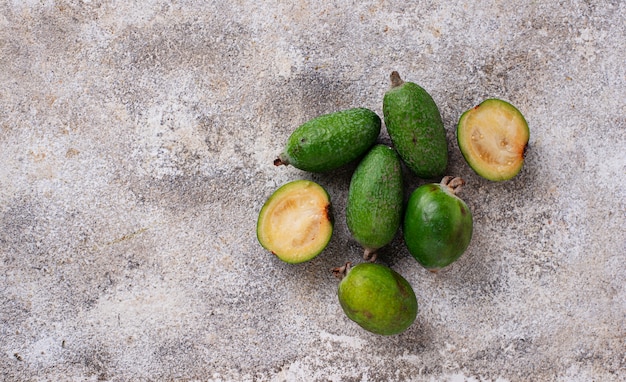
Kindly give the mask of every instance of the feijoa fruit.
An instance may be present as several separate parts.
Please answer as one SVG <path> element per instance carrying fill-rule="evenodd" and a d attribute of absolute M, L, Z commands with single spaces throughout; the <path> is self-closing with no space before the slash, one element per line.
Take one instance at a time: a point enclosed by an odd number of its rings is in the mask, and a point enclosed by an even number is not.
<path fill-rule="evenodd" d="M 448 151 L 446 134 L 439 109 L 430 94 L 423 88 L 412 82 L 404 82 L 395 70 L 391 75 L 392 88 L 385 93 L 383 101 L 383 111 L 386 128 L 397 152 L 406 164 L 417 176 L 427 179 L 439 177 L 444 174 L 448 163 Z"/>
<path fill-rule="evenodd" d="M 343 277 L 338 286 L 338 298 L 341 306 L 347 317 L 369 332 L 382 335 L 392 335 L 402 333 L 415 321 L 418 310 L 418 305 L 415 293 L 407 280 L 398 273 L 390 268 L 381 264 L 366 262 L 349 269 L 349 263 L 344 267 L 335 269 L 335 272 Z"/>
<path fill-rule="evenodd" d="M 362 160 L 354 172 L 350 183 L 346 209 L 346 222 L 352 237 L 365 249 L 364 258 L 371 261 L 375 259 L 376 250 L 386 245 L 394 239 L 402 221 L 403 195 L 404 195 L 402 173 L 400 159 L 394 149 L 383 144 L 379 144 L 374 146 Z"/>
<path fill-rule="evenodd" d="M 366 108 L 353 108 L 319 116 L 299 126 L 290 136 L 283 151 L 274 162 L 275 166 L 284 165 L 291 165 L 299 169 L 310 172 L 326 172 L 350 163 L 363 155 L 375 142 L 379 135 L 381 127 L 381 119 L 376 113 Z"/>
<path fill-rule="evenodd" d="M 523 166 L 529 138 L 529 129 L 526 120 L 517 108 L 505 101 L 497 99 L 488 99 L 462 114 L 457 127 L 457 140 L 462 154 L 469 165 L 477 174 L 489 180 L 496 181 L 508 180 L 516 176 Z"/>
<path fill-rule="evenodd" d="M 411 194 L 406 208 L 403 227 L 403 231 L 405 243 L 411 255 L 423 266 L 432 271 L 436 271 L 447 266 L 457 260 L 467 249 L 471 240 L 473 229 L 472 214 L 466 203 L 456 195 L 464 184 L 463 179 L 447 176 L 438 184 L 426 184 L 419 187 Z"/>
<path fill-rule="evenodd" d="M 257 223 L 257 238 L 261 245 L 282 260 L 289 263 L 301 263 L 312 259 L 324 250 L 331 238 L 333 230 L 333 221 L 330 197 L 324 188 L 315 182 L 308 180 L 297 180 L 288 183 L 277 189 L 266 201 L 260 211 Z"/>

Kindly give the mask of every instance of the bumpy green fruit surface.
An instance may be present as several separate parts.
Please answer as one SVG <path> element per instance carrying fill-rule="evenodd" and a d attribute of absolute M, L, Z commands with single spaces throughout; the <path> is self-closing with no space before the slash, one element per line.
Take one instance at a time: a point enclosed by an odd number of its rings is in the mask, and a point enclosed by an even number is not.
<path fill-rule="evenodd" d="M 257 223 L 257 237 L 261 245 L 282 260 L 289 263 L 301 263 L 312 259 L 322 252 L 329 242 L 333 231 L 333 220 L 329 195 L 321 185 L 308 180 L 296 180 L 283 185 L 272 194 L 261 208 Z"/>
<path fill-rule="evenodd" d="M 505 101 L 497 99 L 487 99 L 477 106 L 463 113 L 457 126 L 457 138 L 460 150 L 470 167 L 479 175 L 489 180 L 500 181 L 508 180 L 516 176 L 523 166 L 530 133 L 526 120 L 516 107 Z"/>
<path fill-rule="evenodd" d="M 368 260 L 374 260 L 375 251 L 391 242 L 395 236 L 402 221 L 403 195 L 403 183 L 400 159 L 393 148 L 380 144 L 373 147 L 358 165 L 351 179 L 346 208 L 346 217 L 347 225 L 353 237 L 365 250 L 364 257 Z"/>
<path fill-rule="evenodd" d="M 406 245 L 412 256 L 423 266 L 432 271 L 436 271 L 454 262 L 465 252 L 471 240 L 473 229 L 473 223 L 471 211 L 464 202 L 456 194 L 465 182 L 460 178 L 444 177 L 440 184 L 428 184 L 418 187 L 410 196 L 405 213 L 403 232 Z"/>
<path fill-rule="evenodd" d="M 275 166 L 284 165 L 291 165 L 302 170 L 312 172 L 325 172 L 335 169 L 351 162 L 362 156 L 375 142 L 379 135 L 381 127 L 381 118 L 374 112 L 365 108 L 355 108 L 319 116 L 301 125 L 291 134 L 283 151 L 274 162 Z"/>
<path fill-rule="evenodd" d="M 348 270 L 339 284 L 338 291 L 338 296 L 341 307 L 347 316 L 367 331 L 377 334 L 384 335 L 398 334 L 406 330 L 415 320 L 418 309 L 418 303 L 414 292 L 408 281 L 395 271 L 383 265 L 372 263 L 361 263 Z"/>
<path fill-rule="evenodd" d="M 442 176 L 445 172 L 448 162 L 448 150 L 445 130 L 439 110 L 434 101 L 427 91 L 415 83 L 402 81 L 397 71 L 391 73 L 392 88 L 385 93 L 383 101 L 383 111 L 385 124 L 390 137 L 399 155 L 409 168 L 419 177 L 428 179 Z"/>

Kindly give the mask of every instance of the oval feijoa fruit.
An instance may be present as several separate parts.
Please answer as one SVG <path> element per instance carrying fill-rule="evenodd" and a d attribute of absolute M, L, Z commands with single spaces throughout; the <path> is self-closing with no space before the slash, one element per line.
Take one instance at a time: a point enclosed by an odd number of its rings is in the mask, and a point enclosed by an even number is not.
<path fill-rule="evenodd" d="M 457 140 L 462 154 L 469 165 L 477 174 L 489 180 L 496 181 L 508 180 L 516 176 L 523 166 L 525 156 L 529 139 L 529 129 L 525 119 L 518 109 L 509 103 L 498 99 L 487 99 L 477 106 L 463 113 L 457 127 Z"/>
<path fill-rule="evenodd" d="M 353 174 L 350 184 L 346 208 L 346 222 L 352 236 L 365 250 L 364 258 L 371 261 L 375 259 L 376 250 L 386 245 L 393 240 L 400 226 L 402 219 L 403 197 L 403 183 L 400 159 L 394 149 L 382 144 L 378 144 L 373 147 L 361 161 Z"/>
<path fill-rule="evenodd" d="M 391 73 L 392 88 L 385 93 L 383 101 L 383 111 L 386 128 L 397 152 L 406 164 L 417 176 L 427 179 L 439 177 L 444 174 L 448 163 L 448 150 L 445 130 L 438 107 L 427 91 L 415 83 L 402 81 L 397 71 Z"/>
<path fill-rule="evenodd" d="M 331 202 L 328 194 L 323 187 L 316 183 L 308 180 L 296 180 L 283 185 L 271 195 L 260 210 L 257 225 L 257 238 L 261 245 L 282 260 L 289 263 L 300 263 L 310 260 L 322 252 L 329 242 L 333 231 L 333 222 L 331 208 Z"/>
<path fill-rule="evenodd" d="M 410 195 L 404 218 L 403 231 L 406 246 L 413 257 L 423 266 L 432 271 L 436 271 L 456 261 L 465 251 L 469 245 L 472 236 L 473 228 L 472 214 L 466 203 L 456 195 L 465 182 L 460 178 L 444 177 L 440 184 L 426 184 L 419 187 Z"/>
<path fill-rule="evenodd" d="M 408 281 L 395 271 L 384 265 L 373 263 L 362 263 L 350 268 L 346 263 L 345 275 L 340 282 L 338 288 L 338 296 L 340 304 L 347 317 L 369 332 L 382 335 L 389 335 L 398 334 L 406 330 L 415 320 L 418 309 L 418 303 L 414 292 Z"/>
<path fill-rule="evenodd" d="M 375 142 L 379 135 L 381 127 L 381 118 L 374 112 L 365 108 L 353 108 L 319 116 L 301 125 L 291 134 L 283 151 L 274 162 L 275 166 L 284 165 L 291 165 L 302 170 L 312 172 L 325 172 L 335 169 L 351 162 L 362 156 Z"/>

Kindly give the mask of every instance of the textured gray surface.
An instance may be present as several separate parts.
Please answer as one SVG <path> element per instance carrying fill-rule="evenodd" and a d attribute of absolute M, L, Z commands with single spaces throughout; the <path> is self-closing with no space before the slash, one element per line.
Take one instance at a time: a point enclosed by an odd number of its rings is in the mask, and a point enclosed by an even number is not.
<path fill-rule="evenodd" d="M 247 1 L 28 1 L 0 1 L 0 379 L 7 381 L 51 380 L 378 381 L 623 381 L 626 377 L 626 47 L 626 4 L 622 1 L 414 1 L 257 2 Z M 382 115 L 382 98 L 392 69 L 427 89 L 440 107 L 447 131 L 450 153 L 449 173 L 467 179 L 462 195 L 474 213 L 475 231 L 469 250 L 458 262 L 436 276 L 417 266 L 398 237 L 379 258 L 405 276 L 414 287 L 421 307 L 416 323 L 402 335 L 382 338 L 363 331 L 344 316 L 335 297 L 337 281 L 328 270 L 348 260 L 359 261 L 360 250 L 348 235 L 343 212 L 352 166 L 330 175 L 313 175 L 271 164 L 292 130 L 311 117 L 349 107 L 366 106 Z M 307 264 L 285 265 L 261 249 L 254 235 L 259 207 L 277 186 L 296 178 L 314 179 L 328 189 L 335 205 L 337 225 L 327 251 Z M 491 96 L 509 100 L 525 114 L 532 132 L 525 169 L 513 181 L 495 184 L 475 176 L 462 159 L 455 141 L 454 126 L 462 111 Z M 407 174 L 408 191 L 424 182 Z"/>

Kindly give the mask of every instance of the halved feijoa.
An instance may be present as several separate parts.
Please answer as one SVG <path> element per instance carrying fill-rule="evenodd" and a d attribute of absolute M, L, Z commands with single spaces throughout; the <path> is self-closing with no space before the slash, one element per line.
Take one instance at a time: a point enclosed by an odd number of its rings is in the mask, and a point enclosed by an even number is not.
<path fill-rule="evenodd" d="M 398 334 L 404 331 L 415 321 L 418 310 L 418 305 L 415 293 L 407 280 L 398 273 L 387 266 L 370 262 L 358 264 L 351 269 L 349 263 L 345 266 L 334 270 L 339 277 L 343 277 L 338 287 L 338 296 L 340 304 L 346 316 L 369 332 L 382 335 L 389 335 Z"/>
<path fill-rule="evenodd" d="M 464 184 L 463 179 L 445 176 L 439 184 L 426 184 L 419 187 L 411 194 L 407 206 L 404 220 L 403 231 L 405 243 L 410 253 L 422 266 L 432 271 L 436 271 L 454 262 L 465 252 L 471 240 L 473 229 L 472 214 L 465 202 L 456 195 Z"/>
<path fill-rule="evenodd" d="M 307 180 L 296 180 L 283 185 L 271 195 L 260 210 L 257 226 L 257 237 L 261 245 L 282 260 L 289 263 L 300 263 L 310 260 L 322 252 L 329 242 L 333 231 L 333 222 L 330 197 L 324 188 L 315 182 Z"/>
<path fill-rule="evenodd" d="M 505 101 L 497 99 L 487 99 L 480 104 L 462 114 L 457 127 L 457 138 L 460 150 L 470 167 L 479 175 L 489 180 L 496 181 L 502 181 L 510 179 L 518 174 L 523 165 L 529 139 L 529 130 L 526 120 L 517 108 Z"/>

